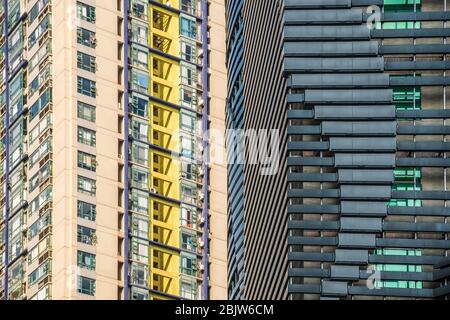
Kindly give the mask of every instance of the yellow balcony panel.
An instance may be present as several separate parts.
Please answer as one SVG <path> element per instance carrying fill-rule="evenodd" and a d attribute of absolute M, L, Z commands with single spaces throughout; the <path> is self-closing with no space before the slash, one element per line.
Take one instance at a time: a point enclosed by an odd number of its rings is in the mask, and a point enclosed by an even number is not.
<path fill-rule="evenodd" d="M 178 127 L 176 127 L 174 122 L 172 122 L 172 126 L 163 126 L 155 124 L 153 126 L 153 130 L 162 134 L 171 135 L 178 130 Z M 167 123 L 165 124 L 171 124 L 169 123 L 171 122 Z"/>
<path fill-rule="evenodd" d="M 175 295 L 177 295 L 177 290 L 179 287 L 177 279 L 172 277 L 165 277 L 163 276 L 152 272 L 153 274 L 151 281 L 151 289 L 156 290 L 166 294 Z"/>
<path fill-rule="evenodd" d="M 159 173 L 163 175 L 170 176 L 175 176 L 178 171 L 179 171 L 178 168 L 173 165 L 173 159 L 167 156 L 160 153 L 158 154 L 157 152 L 153 151 L 151 154 L 151 161 L 152 159 L 151 166 L 152 170 L 150 171 L 153 173 Z"/>
<path fill-rule="evenodd" d="M 179 201 L 179 185 L 177 180 L 175 184 L 175 182 L 162 179 L 160 179 L 155 177 L 153 178 L 152 189 L 151 187 L 152 192 L 160 196 L 161 196 Z"/>
<path fill-rule="evenodd" d="M 166 128 L 171 132 L 178 131 L 180 126 L 180 114 L 174 109 L 155 107 L 153 110 L 153 115 L 150 120 L 150 123 L 158 130 L 164 132 Z M 157 113 L 157 116 L 154 114 Z"/>
<path fill-rule="evenodd" d="M 153 226 L 154 226 L 169 230 L 175 230 L 175 232 L 178 232 L 179 226 L 179 222 L 178 225 L 174 225 L 171 223 L 167 223 L 160 221 L 153 220 L 152 222 Z"/>
<path fill-rule="evenodd" d="M 179 263 L 180 261 L 178 253 L 168 252 L 164 250 L 159 248 L 154 248 L 151 253 L 151 260 L 152 271 L 159 271 L 161 274 L 164 273 L 164 276 L 172 278 L 177 277 L 179 273 Z"/>
<path fill-rule="evenodd" d="M 153 78 L 157 79 L 157 81 L 169 86 L 172 81 L 176 85 L 175 81 L 179 72 L 179 67 L 176 62 L 174 62 L 166 58 L 160 57 L 154 53 L 150 58 L 152 68 L 152 72 Z"/>
<path fill-rule="evenodd" d="M 173 18 L 173 14 L 172 13 L 168 13 L 164 10 L 153 8 L 152 15 L 152 21 L 151 19 L 152 26 L 152 30 L 155 31 L 157 30 L 162 32 L 167 33 L 170 31 Z"/>
<path fill-rule="evenodd" d="M 151 240 L 153 241 L 166 246 L 177 247 L 177 237 L 174 236 L 174 232 L 172 228 L 164 228 L 154 225 L 153 224 Z"/>
<path fill-rule="evenodd" d="M 177 176 L 163 175 L 165 174 L 157 173 L 153 172 L 152 175 L 154 179 L 158 179 L 158 180 L 168 184 L 174 184 L 178 182 L 179 178 L 175 177 Z"/>
<path fill-rule="evenodd" d="M 155 188 L 159 186 L 160 181 L 164 182 L 165 183 L 169 183 L 173 185 L 177 185 L 179 183 L 179 179 L 180 173 L 178 165 L 176 167 L 168 168 L 170 170 L 165 170 L 165 172 L 161 172 L 163 168 L 159 167 L 158 166 L 158 170 L 153 170 L 151 173 L 153 178 L 159 181 L 155 182 L 153 184 Z"/>
<path fill-rule="evenodd" d="M 177 152 L 176 146 L 177 148 L 176 138 L 171 134 L 167 134 L 163 132 L 154 130 L 152 130 L 152 136 L 150 140 L 150 143 L 169 150 Z"/>
<path fill-rule="evenodd" d="M 176 56 L 178 55 L 178 47 L 177 43 L 173 40 L 162 35 L 158 34 L 152 34 L 149 41 L 150 41 L 150 47 L 158 51 L 160 51 L 164 53 L 169 55 Z M 155 54 L 157 53 L 152 53 Z"/>
<path fill-rule="evenodd" d="M 158 221 L 170 225 L 175 225 L 179 221 L 180 213 L 180 209 L 178 205 L 174 205 L 173 203 L 169 203 L 163 200 L 151 198 L 152 212 L 152 223 Z"/>
<path fill-rule="evenodd" d="M 180 33 L 180 27 L 179 20 L 180 22 L 179 14 L 170 10 L 165 9 L 160 7 L 150 5 L 150 21 L 151 29 L 150 27 L 151 32 L 157 32 L 166 34 L 174 38 L 178 37 Z M 171 6 L 174 7 L 172 3 L 171 2 Z"/>
<path fill-rule="evenodd" d="M 158 81 L 153 80 L 151 85 L 150 92 L 151 90 L 150 95 L 151 95 L 156 98 L 173 104 L 178 104 L 179 100 L 179 94 L 177 89 L 176 91 L 176 86 L 173 86 L 172 82 L 167 81 L 156 82 Z"/>

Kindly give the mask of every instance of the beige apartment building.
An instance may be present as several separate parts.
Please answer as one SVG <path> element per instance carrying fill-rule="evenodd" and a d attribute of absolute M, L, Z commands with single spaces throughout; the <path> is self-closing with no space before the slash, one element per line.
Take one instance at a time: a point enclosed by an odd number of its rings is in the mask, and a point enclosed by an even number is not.
<path fill-rule="evenodd" d="M 226 73 L 225 64 L 225 12 L 223 0 L 78 0 L 1 0 L 0 7 L 0 122 L 1 141 L 0 148 L 0 299 L 108 299 L 112 300 L 135 299 L 226 299 L 227 249 L 227 212 L 226 163 L 207 163 L 206 158 L 212 150 L 207 131 L 225 132 Z"/>

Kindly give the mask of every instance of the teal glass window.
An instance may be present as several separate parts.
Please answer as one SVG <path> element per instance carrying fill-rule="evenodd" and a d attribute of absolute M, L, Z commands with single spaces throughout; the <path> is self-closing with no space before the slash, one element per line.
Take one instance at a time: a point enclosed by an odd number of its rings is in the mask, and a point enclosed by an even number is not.
<path fill-rule="evenodd" d="M 95 48 L 96 46 L 96 39 L 95 32 L 79 27 L 77 29 L 77 41 L 78 43 L 86 46 L 91 48 Z"/>
<path fill-rule="evenodd" d="M 96 107 L 92 105 L 81 102 L 77 102 L 77 114 L 79 119 L 88 120 L 86 121 L 95 122 L 96 120 Z"/>
<path fill-rule="evenodd" d="M 96 266 L 96 256 L 97 255 L 78 250 L 77 255 L 77 265 L 81 268 L 87 269 L 90 270 L 95 270 Z"/>
<path fill-rule="evenodd" d="M 97 94 L 96 83 L 95 81 L 91 80 L 78 76 L 77 81 L 77 92 L 84 95 L 94 98 L 95 98 Z"/>
<path fill-rule="evenodd" d="M 79 51 L 77 51 L 77 67 L 80 69 L 94 73 L 95 73 L 96 69 L 97 69 L 96 58 L 93 56 L 84 53 Z"/>
<path fill-rule="evenodd" d="M 89 146 L 94 147 L 96 146 L 96 132 L 92 130 L 82 127 L 78 127 L 78 135 L 77 133 L 79 143 L 85 144 Z"/>
<path fill-rule="evenodd" d="M 77 2 L 77 17 L 88 22 L 95 23 L 96 17 L 95 7 L 93 7 L 81 2 Z"/>
<path fill-rule="evenodd" d="M 80 151 L 78 151 L 78 167 L 84 169 L 94 172 L 96 171 L 97 164 L 96 157 L 97 156 L 93 155 Z"/>
<path fill-rule="evenodd" d="M 95 196 L 96 194 L 96 181 L 92 179 L 81 176 L 78 176 L 78 192 L 91 196 Z"/>
<path fill-rule="evenodd" d="M 78 201 L 77 206 L 77 216 L 80 218 L 91 221 L 95 221 L 96 219 L 96 205 L 88 203 L 82 201 Z"/>
<path fill-rule="evenodd" d="M 197 35 L 197 22 L 194 20 L 189 19 L 185 17 L 181 17 L 181 34 L 184 36 L 194 39 L 196 39 Z"/>
<path fill-rule="evenodd" d="M 88 277 L 79 276 L 78 279 L 78 291 L 79 293 L 91 296 L 95 296 L 96 288 L 96 282 L 94 279 L 86 278 Z"/>

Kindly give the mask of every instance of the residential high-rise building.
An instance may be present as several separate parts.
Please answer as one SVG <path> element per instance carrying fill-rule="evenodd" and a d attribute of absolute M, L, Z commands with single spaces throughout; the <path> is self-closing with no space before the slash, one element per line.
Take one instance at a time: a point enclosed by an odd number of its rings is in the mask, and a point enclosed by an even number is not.
<path fill-rule="evenodd" d="M 206 129 L 224 127 L 225 97 L 221 90 L 226 78 L 224 44 L 209 38 L 213 35 L 224 38 L 225 26 L 224 4 L 219 0 L 174 0 L 170 1 L 126 0 L 107 1 L 93 0 L 2 0 L 0 6 L 0 95 L 1 144 L 0 151 L 0 295 L 2 299 L 191 299 L 226 298 L 226 284 L 223 276 L 226 263 L 226 203 L 223 167 L 208 164 L 209 143 Z"/>
<path fill-rule="evenodd" d="M 243 100 L 245 130 L 267 128 L 280 129 L 280 151 L 283 174 L 271 178 L 258 175 L 259 165 L 244 165 L 244 288 L 246 298 L 265 298 L 279 286 L 283 286 L 288 299 L 448 299 L 450 294 L 449 278 L 450 248 L 448 161 L 449 144 L 448 105 L 448 45 L 449 2 L 445 0 L 278 0 L 244 1 L 243 18 L 243 79 L 244 89 L 237 97 L 229 90 L 229 102 Z M 265 270 L 284 264 L 288 265 L 283 276 Z M 229 67 L 238 63 L 229 45 Z M 234 238 L 228 247 L 234 248 L 239 240 Z M 230 219 L 235 214 L 230 204 Z M 228 13 L 229 24 L 233 14 Z M 282 250 L 285 243 L 289 251 Z"/>

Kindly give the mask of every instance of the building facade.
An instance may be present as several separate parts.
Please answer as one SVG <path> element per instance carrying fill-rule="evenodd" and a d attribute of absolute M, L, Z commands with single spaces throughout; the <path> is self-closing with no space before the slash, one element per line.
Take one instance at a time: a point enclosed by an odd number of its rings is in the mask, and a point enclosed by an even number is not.
<path fill-rule="evenodd" d="M 227 1 L 228 39 L 228 67 L 229 77 L 227 109 L 227 125 L 229 129 L 242 130 L 242 135 L 236 134 L 236 139 L 228 141 L 229 162 L 229 299 L 265 299 L 287 299 L 287 265 L 287 183 L 286 176 L 287 164 L 285 160 L 287 156 L 287 128 L 285 100 L 286 80 L 283 76 L 283 62 L 281 58 L 283 50 L 283 1 L 245 0 L 243 1 Z M 276 156 L 276 170 L 270 174 L 262 174 L 266 166 L 253 151 L 256 144 L 263 144 L 263 139 L 251 140 L 252 132 L 258 135 L 267 129 L 277 131 L 276 150 L 272 150 Z"/>
<path fill-rule="evenodd" d="M 238 161 L 237 147 L 237 141 L 227 141 L 227 156 L 228 168 L 227 183 L 229 187 L 228 195 L 228 297 L 232 300 L 240 300 L 244 298 L 244 201 L 244 184 L 243 163 Z M 242 13 L 245 0 L 230 0 L 226 2 L 227 25 L 227 55 L 228 83 L 227 87 L 228 97 L 226 107 L 226 118 L 227 129 L 232 130 L 240 130 L 244 129 L 243 88 L 243 66 L 244 62 L 243 55 L 244 50 L 243 39 L 243 18 Z"/>
<path fill-rule="evenodd" d="M 448 45 L 449 2 L 444 0 L 311 0 L 257 1 L 244 1 L 243 10 L 243 36 L 244 50 L 243 93 L 237 97 L 229 90 L 229 102 L 244 99 L 244 129 L 277 128 L 287 149 L 280 148 L 284 173 L 271 179 L 258 174 L 258 166 L 244 165 L 244 288 L 245 298 L 270 298 L 312 299 L 449 299 L 449 238 L 448 141 Z M 284 296 L 273 294 L 277 284 L 285 288 Z M 285 265 L 282 276 L 276 269 L 266 273 L 265 269 Z M 233 46 L 228 45 L 229 57 L 233 60 Z M 228 62 L 229 66 L 239 64 L 236 59 Z M 230 218 L 235 214 L 230 203 Z M 237 239 L 228 245 L 233 250 Z"/>
<path fill-rule="evenodd" d="M 448 112 L 447 43 L 449 14 L 446 1 L 407 0 L 361 1 L 357 0 L 315 1 L 286 0 L 284 15 L 284 71 L 288 78 L 289 190 L 289 295 L 291 299 L 447 299 L 450 292 L 448 284 L 449 259 L 448 188 Z"/>
<path fill-rule="evenodd" d="M 208 40 L 208 34 L 224 33 L 224 5 L 219 1 L 142 1 L 136 0 L 100 1 L 4 0 L 0 5 L 1 28 L 1 145 L 0 294 L 2 299 L 194 299 L 225 298 L 226 285 L 220 273 L 226 263 L 224 215 L 226 189 L 221 184 L 213 185 L 213 181 L 223 179 L 223 168 L 209 166 L 206 160 L 209 150 L 209 140 L 203 136 L 209 126 L 221 128 L 224 118 L 225 103 L 219 87 L 226 76 L 223 46 Z M 219 65 L 213 69 L 207 68 L 211 58 Z M 212 16 L 207 13 L 212 9 L 219 13 Z"/>

